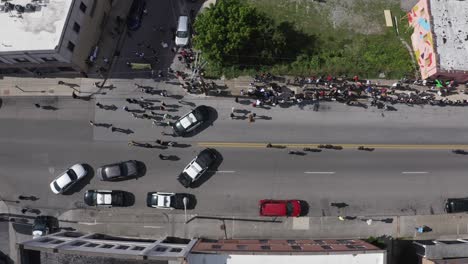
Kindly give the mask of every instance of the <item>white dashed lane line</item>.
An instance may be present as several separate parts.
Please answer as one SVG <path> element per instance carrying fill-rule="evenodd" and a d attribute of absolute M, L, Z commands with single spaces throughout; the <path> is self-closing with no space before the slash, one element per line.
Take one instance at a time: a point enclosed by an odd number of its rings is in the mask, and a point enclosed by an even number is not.
<path fill-rule="evenodd" d="M 303 173 L 308 174 L 335 174 L 335 172 L 323 172 L 325 171 L 319 172 L 307 171 Z"/>
<path fill-rule="evenodd" d="M 406 171 L 402 172 L 402 174 L 426 174 L 429 172 L 421 171 Z"/>

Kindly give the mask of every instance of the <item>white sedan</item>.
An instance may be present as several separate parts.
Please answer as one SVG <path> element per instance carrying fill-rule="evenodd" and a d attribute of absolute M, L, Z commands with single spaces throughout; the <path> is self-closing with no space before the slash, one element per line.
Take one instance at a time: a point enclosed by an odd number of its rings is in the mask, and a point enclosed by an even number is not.
<path fill-rule="evenodd" d="M 50 183 L 50 187 L 53 193 L 57 194 L 61 194 L 71 187 L 74 184 L 83 178 L 87 175 L 87 171 L 86 170 L 82 164 L 76 164 L 67 170 L 62 174 L 56 178 Z"/>

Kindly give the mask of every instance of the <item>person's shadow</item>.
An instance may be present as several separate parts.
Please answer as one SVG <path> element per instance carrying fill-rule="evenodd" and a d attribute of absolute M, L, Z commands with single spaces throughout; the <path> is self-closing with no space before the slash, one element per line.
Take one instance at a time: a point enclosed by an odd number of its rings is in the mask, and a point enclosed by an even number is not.
<path fill-rule="evenodd" d="M 54 111 L 58 110 L 58 108 L 53 106 L 48 105 L 40 107 L 44 110 L 49 110 Z"/>
<path fill-rule="evenodd" d="M 167 160 L 172 161 L 177 161 L 181 159 L 177 156 L 175 155 L 169 155 L 168 157 L 167 155 Z"/>

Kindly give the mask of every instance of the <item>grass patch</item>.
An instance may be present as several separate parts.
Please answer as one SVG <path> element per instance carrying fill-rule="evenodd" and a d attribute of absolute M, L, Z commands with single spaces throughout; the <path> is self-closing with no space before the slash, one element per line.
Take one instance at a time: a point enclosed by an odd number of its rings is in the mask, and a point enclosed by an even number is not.
<path fill-rule="evenodd" d="M 292 37 L 287 40 L 292 49 L 300 49 L 300 51 L 283 58 L 278 58 L 277 63 L 272 66 L 267 67 L 260 65 L 240 65 L 222 69 L 208 66 L 205 75 L 212 77 L 224 76 L 230 78 L 242 75 L 251 75 L 258 71 L 269 71 L 274 74 L 289 75 L 300 75 L 304 76 L 330 74 L 337 76 L 345 75 L 350 76 L 357 74 L 363 78 L 376 78 L 383 72 L 387 78 L 400 78 L 409 74 L 414 70 L 409 53 L 396 34 L 394 28 L 386 28 L 383 10 L 390 9 L 393 16 L 402 17 L 406 14 L 399 7 L 399 0 L 328 0 L 324 3 L 302 0 L 242 0 L 247 4 L 252 5 L 272 19 L 279 25 L 287 21 L 294 30 L 309 37 L 312 41 L 305 43 L 298 43 L 297 38 Z M 412 31 L 407 28 L 407 19 L 398 20 L 399 31 L 401 37 L 410 44 L 410 36 Z"/>

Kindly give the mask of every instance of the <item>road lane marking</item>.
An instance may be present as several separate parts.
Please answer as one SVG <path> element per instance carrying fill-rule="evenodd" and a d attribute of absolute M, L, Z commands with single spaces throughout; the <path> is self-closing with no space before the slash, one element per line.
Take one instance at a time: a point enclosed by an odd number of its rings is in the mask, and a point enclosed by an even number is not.
<path fill-rule="evenodd" d="M 402 172 L 402 174 L 426 174 L 429 172 L 419 171 L 406 171 Z"/>
<path fill-rule="evenodd" d="M 237 171 L 229 171 L 225 170 L 227 171 L 209 171 L 209 172 L 224 173 L 234 173 Z"/>
<path fill-rule="evenodd" d="M 414 144 L 348 144 L 334 143 L 331 145 L 341 146 L 345 149 L 356 149 L 361 146 L 369 148 L 375 148 L 377 152 L 380 149 L 393 149 L 416 150 L 445 150 L 460 149 L 464 149 L 468 148 L 468 145 L 462 145 L 436 144 L 432 145 L 428 144 L 427 145 L 421 144 L 420 145 Z M 213 147 L 246 148 L 266 148 L 267 142 L 263 143 L 259 142 L 217 142 L 198 142 L 197 144 L 202 147 Z M 301 144 L 301 143 L 294 144 L 290 143 L 269 142 L 273 145 L 277 145 L 284 146 L 288 148 L 303 148 L 307 147 L 312 148 L 316 148 L 321 144 L 305 143 Z"/>
<path fill-rule="evenodd" d="M 105 223 L 93 222 L 78 222 L 78 224 L 83 225 L 98 225 L 103 224 Z"/>
<path fill-rule="evenodd" d="M 155 228 L 153 229 L 161 228 L 165 228 L 162 226 L 142 226 L 145 228 Z"/>
<path fill-rule="evenodd" d="M 317 172 L 316 172 L 307 171 L 303 173 L 307 174 L 335 174 L 335 172 Z"/>

